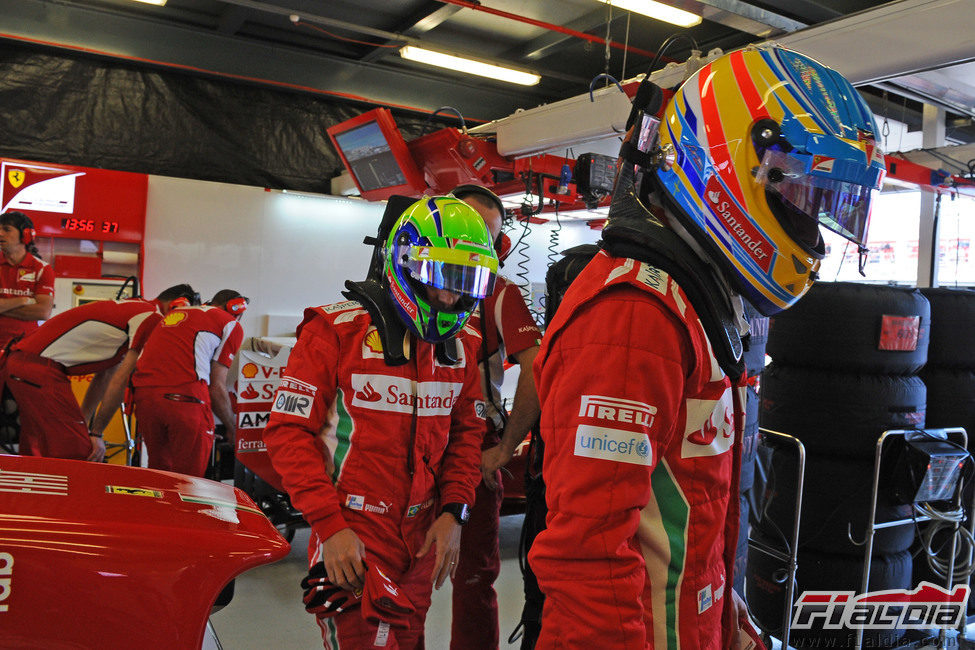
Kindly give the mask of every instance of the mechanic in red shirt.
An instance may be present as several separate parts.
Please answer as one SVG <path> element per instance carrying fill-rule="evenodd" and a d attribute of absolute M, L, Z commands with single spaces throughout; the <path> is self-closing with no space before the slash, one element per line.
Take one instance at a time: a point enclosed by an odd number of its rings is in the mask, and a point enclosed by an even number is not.
<path fill-rule="evenodd" d="M 139 299 L 91 302 L 61 313 L 47 321 L 36 331 L 14 344 L 4 360 L 1 376 L 18 405 L 21 423 L 19 452 L 23 455 L 102 461 L 106 450 L 101 436 L 105 423 L 88 429 L 99 406 L 111 416 L 122 400 L 122 392 L 107 390 L 119 364 L 129 350 L 140 351 L 156 322 L 151 315 L 167 312 L 173 304 L 188 303 L 196 293 L 189 285 L 183 284 L 166 289 L 154 300 Z M 80 407 L 72 391 L 69 377 L 95 373 Z"/>
<path fill-rule="evenodd" d="M 38 321 L 49 318 L 53 307 L 54 273 L 50 265 L 41 260 L 34 242 L 35 233 L 32 221 L 20 211 L 8 211 L 0 216 L 0 249 L 3 259 L 0 269 L 0 350 L 15 338 L 32 332 L 38 328 Z"/>
<path fill-rule="evenodd" d="M 537 648 L 613 648 L 617 650 L 727 650 L 761 643 L 732 584 L 738 533 L 738 492 L 745 397 L 744 336 L 748 329 L 742 299 L 767 316 L 795 305 L 815 280 L 826 250 L 819 226 L 826 226 L 863 248 L 872 199 L 886 174 L 875 122 L 865 101 L 843 76 L 798 53 L 770 45 L 745 48 L 714 60 L 689 76 L 659 113 L 664 92 L 647 80 L 637 93 L 601 245 L 601 250 L 573 281 L 548 328 L 534 366 L 542 408 L 543 474 L 546 486 L 547 528 L 537 535 L 528 556 L 546 598 Z"/>
<path fill-rule="evenodd" d="M 424 197 L 401 212 L 391 199 L 382 223 L 392 227 L 380 240 L 368 280 L 346 284 L 348 301 L 306 310 L 263 437 L 269 453 L 295 506 L 301 511 L 313 530 L 309 543 L 309 576 L 304 580 L 306 609 L 317 616 L 326 648 L 422 648 L 424 624 L 434 582 L 439 589 L 455 568 L 462 526 L 466 523 L 478 479 L 478 449 L 484 429 L 475 404 L 481 398 L 475 361 L 480 341 L 466 322 L 480 300 L 492 291 L 497 262 L 484 221 L 469 205 L 452 197 Z M 388 593 L 371 589 L 378 575 L 387 576 Z M 391 597 L 401 599 L 394 611 L 383 603 Z"/>
<path fill-rule="evenodd" d="M 520 289 L 499 274 L 492 294 L 486 298 L 470 320 L 471 326 L 480 333 L 482 342 L 477 355 L 481 379 L 486 427 L 483 438 L 481 463 L 482 481 L 478 484 L 469 522 L 462 529 L 460 552 L 456 572 L 453 576 L 451 650 L 495 649 L 499 647 L 499 621 L 497 596 L 493 585 L 500 572 L 499 528 L 503 489 L 500 479 L 500 468 L 508 462 L 539 416 L 539 405 L 531 367 L 539 349 L 541 333 L 526 305 Z M 502 261 L 507 252 L 501 231 L 504 211 L 500 198 L 488 189 L 478 185 L 462 185 L 452 189 L 451 194 L 471 205 L 483 218 Z M 504 377 L 504 360 L 518 363 L 520 370 L 510 416 L 501 403 L 500 390 Z"/>
<path fill-rule="evenodd" d="M 234 290 L 224 289 L 216 293 L 206 305 L 178 308 L 166 315 L 138 358 L 133 378 L 135 411 L 139 429 L 147 449 L 148 467 L 202 477 L 205 473 L 214 443 L 214 413 L 220 418 L 231 441 L 234 437 L 236 424 L 227 386 L 228 370 L 243 341 L 243 330 L 238 322 L 250 300 Z"/>

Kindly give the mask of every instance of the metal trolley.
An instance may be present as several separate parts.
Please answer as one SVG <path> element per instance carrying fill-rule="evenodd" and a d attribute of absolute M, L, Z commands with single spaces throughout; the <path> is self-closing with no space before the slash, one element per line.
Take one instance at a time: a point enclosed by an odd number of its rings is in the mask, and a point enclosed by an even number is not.
<path fill-rule="evenodd" d="M 804 483 L 806 455 L 804 445 L 797 437 L 767 429 L 759 428 L 760 444 L 772 449 L 774 454 L 775 449 L 794 448 L 797 460 L 795 516 L 787 550 L 779 550 L 750 536 L 748 542 L 749 547 L 785 563 L 787 573 L 782 626 L 782 648 L 788 648 L 790 634 L 797 562 L 800 519 Z"/>
<path fill-rule="evenodd" d="M 929 436 L 951 441 L 953 436 L 963 448 L 967 449 L 967 434 L 963 427 L 952 428 L 911 430 L 898 429 L 885 431 L 878 439 L 876 446 L 869 519 L 866 529 L 866 536 L 863 542 L 854 541 L 850 530 L 847 531 L 852 543 L 864 546 L 864 565 L 861 582 L 861 593 L 866 593 L 869 589 L 869 577 L 871 568 L 873 544 L 876 531 L 887 528 L 919 522 L 931 521 L 933 519 L 925 515 L 880 522 L 876 522 L 876 511 L 880 482 L 882 458 L 887 441 L 898 437 L 903 438 L 911 434 L 922 432 Z M 957 534 L 952 534 L 950 556 L 945 587 L 949 592 L 952 588 L 957 539 Z M 975 504 L 969 504 L 965 519 L 972 533 L 973 527 L 972 508 Z M 962 485 L 956 490 L 955 505 L 959 508 L 963 508 Z M 942 628 L 938 637 L 938 648 L 946 648 L 946 630 Z M 857 633 L 856 649 L 861 650 L 863 642 L 863 628 L 858 628 Z M 964 635 L 964 616 L 958 633 Z M 962 525 L 960 521 L 955 523 L 955 531 Z"/>

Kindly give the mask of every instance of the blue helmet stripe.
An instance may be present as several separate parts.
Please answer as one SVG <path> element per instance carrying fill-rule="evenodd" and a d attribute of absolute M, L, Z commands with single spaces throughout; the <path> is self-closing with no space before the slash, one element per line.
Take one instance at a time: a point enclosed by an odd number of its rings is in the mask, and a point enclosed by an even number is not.
<path fill-rule="evenodd" d="M 427 201 L 427 206 L 433 218 L 437 231 L 437 235 L 441 237 L 443 236 L 443 231 L 442 218 L 436 200 L 432 198 Z"/>

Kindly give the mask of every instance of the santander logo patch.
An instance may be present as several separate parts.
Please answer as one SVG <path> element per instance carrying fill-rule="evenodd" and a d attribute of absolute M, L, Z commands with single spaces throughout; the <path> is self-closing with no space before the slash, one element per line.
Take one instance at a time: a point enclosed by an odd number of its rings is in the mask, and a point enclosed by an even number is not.
<path fill-rule="evenodd" d="M 354 399 L 369 403 L 381 401 L 382 397 L 373 387 L 368 381 L 361 391 L 356 391 Z"/>
<path fill-rule="evenodd" d="M 686 420 L 684 438 L 681 449 L 681 458 L 692 458 L 718 456 L 730 450 L 734 441 L 733 408 L 732 388 L 727 388 L 718 399 L 687 399 L 686 404 Z"/>
<path fill-rule="evenodd" d="M 769 272 L 771 266 L 773 247 L 759 231 L 739 206 L 737 202 L 726 192 L 716 175 L 712 174 L 708 179 L 705 192 L 711 211 L 718 219 L 726 231 L 734 237 L 749 255 L 765 272 Z"/>
<path fill-rule="evenodd" d="M 353 392 L 352 405 L 367 409 L 412 414 L 415 404 L 417 415 L 422 416 L 433 416 L 450 415 L 463 387 L 462 382 L 418 382 L 414 385 L 411 380 L 400 377 L 377 374 L 368 375 L 352 374 L 350 379 Z"/>

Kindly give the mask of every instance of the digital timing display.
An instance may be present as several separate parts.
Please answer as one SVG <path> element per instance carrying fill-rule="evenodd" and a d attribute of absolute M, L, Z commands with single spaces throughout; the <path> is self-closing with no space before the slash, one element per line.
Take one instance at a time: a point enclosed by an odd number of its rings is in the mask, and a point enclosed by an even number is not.
<path fill-rule="evenodd" d="M 61 221 L 62 230 L 71 231 L 88 232 L 115 233 L 119 231 L 119 223 L 114 221 L 98 221 L 91 219 L 63 218 Z"/>

